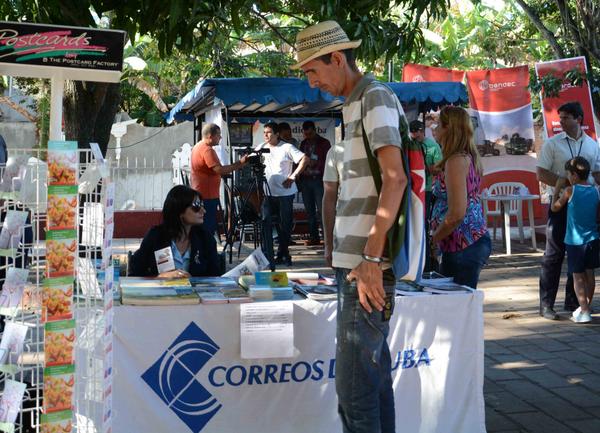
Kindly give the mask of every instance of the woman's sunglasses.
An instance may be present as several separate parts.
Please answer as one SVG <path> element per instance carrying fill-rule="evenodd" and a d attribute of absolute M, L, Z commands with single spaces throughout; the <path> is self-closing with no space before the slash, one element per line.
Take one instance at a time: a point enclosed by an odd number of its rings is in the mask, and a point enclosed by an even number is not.
<path fill-rule="evenodd" d="M 195 212 L 199 212 L 204 206 L 203 205 L 203 201 L 201 200 L 194 200 L 189 207 Z"/>

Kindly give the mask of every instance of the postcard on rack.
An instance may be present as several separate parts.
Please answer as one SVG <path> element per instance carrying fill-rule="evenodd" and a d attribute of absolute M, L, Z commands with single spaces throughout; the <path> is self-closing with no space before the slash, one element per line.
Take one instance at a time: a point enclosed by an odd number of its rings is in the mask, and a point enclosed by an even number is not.
<path fill-rule="evenodd" d="M 41 420 L 40 433 L 71 433 L 73 429 L 73 414 L 71 410 L 63 411 L 45 414 L 41 414 Z"/>
<path fill-rule="evenodd" d="M 23 398 L 26 387 L 25 383 L 14 381 L 15 380 L 6 379 L 4 388 L 0 402 L 0 422 L 7 423 L 15 423 L 15 422 L 20 411 Z"/>
<path fill-rule="evenodd" d="M 27 326 L 16 322 L 7 322 L 0 343 L 0 354 L 2 357 L 0 360 L 0 366 L 6 363 L 15 364 L 23 350 L 23 346 L 28 328 Z"/>
<path fill-rule="evenodd" d="M 156 261 L 158 272 L 159 274 L 170 271 L 175 270 L 175 265 L 172 251 L 170 246 L 162 249 L 156 250 L 154 253 Z"/>
<path fill-rule="evenodd" d="M 47 159 L 48 165 L 48 185 L 77 185 L 78 154 L 78 145 L 76 141 L 54 141 L 52 140 L 48 142 L 48 155 Z"/>
<path fill-rule="evenodd" d="M 73 286 L 74 280 L 72 276 L 70 277 L 52 278 L 48 278 L 44 280 L 43 294 L 42 299 L 42 321 L 56 321 L 70 319 L 73 317 Z"/>
<path fill-rule="evenodd" d="M 17 312 L 22 300 L 24 288 L 29 274 L 29 269 L 16 268 L 12 267 L 7 269 L 6 279 L 4 282 L 0 296 L 0 314 L 10 316 L 14 316 Z"/>
<path fill-rule="evenodd" d="M 71 365 L 66 365 L 47 367 L 44 370 L 44 393 L 43 406 L 46 413 L 73 409 L 73 393 L 75 378 L 75 367 L 72 363 Z"/>
<path fill-rule="evenodd" d="M 56 277 L 74 275 L 75 269 L 77 242 L 77 235 L 75 230 L 52 230 L 47 232 L 46 248 L 47 252 L 46 256 L 47 260 L 47 277 Z"/>
<path fill-rule="evenodd" d="M 75 229 L 76 225 L 78 191 L 76 185 L 56 185 L 48 187 L 48 206 L 47 210 L 48 226 L 48 230 Z"/>
<path fill-rule="evenodd" d="M 15 248 L 19 246 L 23 232 L 29 213 L 25 211 L 9 210 L 7 212 L 0 231 L 0 249 Z"/>
<path fill-rule="evenodd" d="M 75 337 L 75 320 L 63 320 L 65 321 L 47 322 L 45 325 L 45 360 L 46 366 L 53 366 L 73 363 L 73 352 Z"/>

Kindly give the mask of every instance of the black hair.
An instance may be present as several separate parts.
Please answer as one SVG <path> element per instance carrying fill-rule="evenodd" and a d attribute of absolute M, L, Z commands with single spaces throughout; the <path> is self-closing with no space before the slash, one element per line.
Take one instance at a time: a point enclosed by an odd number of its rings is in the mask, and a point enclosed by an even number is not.
<path fill-rule="evenodd" d="M 417 120 L 414 120 L 410 122 L 409 127 L 409 131 L 414 133 L 415 132 L 426 129 L 425 128 L 424 125 L 421 121 Z"/>
<path fill-rule="evenodd" d="M 163 204 L 162 215 L 162 226 L 167 233 L 170 239 L 177 239 L 185 231 L 181 220 L 181 216 L 190 205 L 197 199 L 201 199 L 200 195 L 196 190 L 184 185 L 175 185 L 168 193 Z"/>
<path fill-rule="evenodd" d="M 565 169 L 569 172 L 578 176 L 580 180 L 585 180 L 589 177 L 590 169 L 590 165 L 588 161 L 584 158 L 580 156 L 578 156 L 568 160 L 565 164 Z"/>
<path fill-rule="evenodd" d="M 356 64 L 356 60 L 354 52 L 354 49 L 351 48 L 339 51 L 345 56 L 347 63 L 352 71 L 359 72 L 358 68 Z M 328 53 L 323 55 L 316 58 L 315 60 L 319 60 L 326 64 L 331 64 L 331 59 L 332 53 Z"/>
<path fill-rule="evenodd" d="M 572 115 L 576 119 L 581 118 L 580 123 L 584 122 L 583 121 L 584 115 L 583 109 L 581 105 L 578 101 L 571 101 L 573 102 L 568 102 L 560 106 L 557 111 L 559 113 L 563 112 L 564 113 Z"/>
<path fill-rule="evenodd" d="M 264 128 L 270 128 L 274 134 L 279 134 L 280 130 L 280 126 L 277 123 L 273 122 L 269 122 L 264 125 Z"/>
<path fill-rule="evenodd" d="M 313 121 L 309 120 L 303 122 L 302 127 L 303 130 L 307 130 L 309 129 L 316 130 L 315 124 Z"/>
<path fill-rule="evenodd" d="M 286 122 L 280 122 L 278 125 L 279 132 L 283 131 L 287 131 L 287 130 L 291 131 L 291 126 Z"/>

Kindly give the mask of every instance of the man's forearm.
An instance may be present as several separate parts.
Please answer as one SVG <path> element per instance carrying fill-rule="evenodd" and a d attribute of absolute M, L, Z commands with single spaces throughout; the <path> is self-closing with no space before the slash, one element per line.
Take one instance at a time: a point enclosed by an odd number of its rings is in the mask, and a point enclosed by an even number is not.
<path fill-rule="evenodd" d="M 559 178 L 559 176 L 552 172 L 546 169 L 537 166 L 536 171 L 538 181 L 543 183 L 549 186 L 554 187 Z"/>
<path fill-rule="evenodd" d="M 291 175 L 292 178 L 295 179 L 303 172 L 308 164 L 309 159 L 307 158 L 309 157 L 304 156 L 300 161 L 297 168 L 296 169 Z"/>
<path fill-rule="evenodd" d="M 335 218 L 335 213 L 338 191 L 338 184 L 334 182 L 324 182 L 324 192 L 322 204 L 322 211 L 323 231 L 325 247 L 331 249 L 333 246 L 333 237 Z"/>

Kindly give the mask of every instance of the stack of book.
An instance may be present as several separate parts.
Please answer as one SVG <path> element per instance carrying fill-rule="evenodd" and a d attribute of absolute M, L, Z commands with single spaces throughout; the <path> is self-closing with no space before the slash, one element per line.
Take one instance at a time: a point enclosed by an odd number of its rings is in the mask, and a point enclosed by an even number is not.
<path fill-rule="evenodd" d="M 135 278 L 122 278 L 120 282 L 121 296 L 121 302 L 125 305 L 186 305 L 199 303 L 199 297 L 186 280 L 173 280 L 157 279 Z"/>
<path fill-rule="evenodd" d="M 248 293 L 249 293 L 250 297 L 256 300 L 271 300 L 275 301 L 284 300 L 289 300 L 293 299 L 294 295 L 293 287 L 289 285 L 282 287 L 274 287 L 263 285 L 250 285 Z"/>

